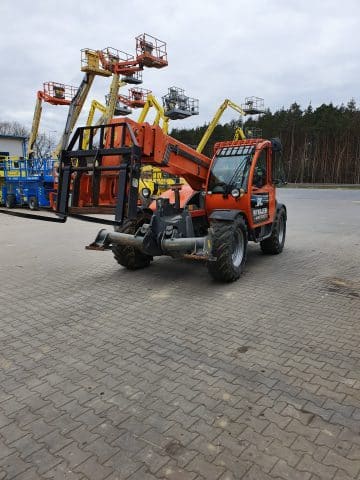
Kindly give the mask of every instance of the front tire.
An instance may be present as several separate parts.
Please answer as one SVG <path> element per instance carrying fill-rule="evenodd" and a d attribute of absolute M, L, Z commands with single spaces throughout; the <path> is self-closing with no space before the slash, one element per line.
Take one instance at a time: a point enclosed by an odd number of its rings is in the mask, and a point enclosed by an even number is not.
<path fill-rule="evenodd" d="M 115 258 L 118 263 L 130 270 L 135 270 L 148 267 L 153 259 L 153 257 L 143 253 L 135 247 L 122 245 L 118 245 L 111 247 Z M 117 228 L 116 231 L 134 235 L 139 228 L 145 223 L 150 223 L 151 215 L 143 212 L 134 219 L 125 220 L 122 226 Z"/>
<path fill-rule="evenodd" d="M 211 224 L 212 253 L 216 260 L 209 260 L 207 264 L 209 273 L 215 280 L 225 282 L 232 282 L 237 280 L 240 276 L 242 272 L 246 261 L 248 240 L 247 235 L 247 228 L 243 218 L 239 217 L 232 222 L 226 221 L 216 221 Z"/>
<path fill-rule="evenodd" d="M 6 196 L 6 200 L 5 202 L 6 208 L 10 209 L 15 207 L 16 203 L 16 198 L 14 194 L 9 194 Z"/>
<path fill-rule="evenodd" d="M 36 197 L 33 196 L 29 198 L 29 209 L 32 210 L 38 210 L 39 206 L 38 201 Z"/>
<path fill-rule="evenodd" d="M 272 232 L 270 237 L 260 242 L 260 246 L 263 253 L 268 254 L 280 254 L 284 248 L 286 233 L 286 212 L 284 208 L 280 208 L 276 215 L 273 226 Z"/>

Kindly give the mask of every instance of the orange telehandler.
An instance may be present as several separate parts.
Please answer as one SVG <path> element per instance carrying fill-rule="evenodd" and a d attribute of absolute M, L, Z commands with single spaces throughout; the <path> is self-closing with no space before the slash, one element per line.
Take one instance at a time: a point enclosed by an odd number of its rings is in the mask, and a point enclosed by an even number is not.
<path fill-rule="evenodd" d="M 247 139 L 215 143 L 213 159 L 200 153 L 163 132 L 159 126 L 136 122 L 128 118 L 114 119 L 107 125 L 84 127 L 78 128 L 72 138 L 67 149 L 61 152 L 56 207 L 57 217 L 48 217 L 12 212 L 5 212 L 21 216 L 64 222 L 68 216 L 80 219 L 114 226 L 114 231 L 102 229 L 87 249 L 98 250 L 111 249 L 118 263 L 129 269 L 138 269 L 148 266 L 155 256 L 166 255 L 174 257 L 189 256 L 206 261 L 209 273 L 216 280 L 230 282 L 237 280 L 242 273 L 246 260 L 248 240 L 260 243 L 263 253 L 278 254 L 283 250 L 285 239 L 287 214 L 286 207 L 276 200 L 276 180 L 274 173 L 281 146 L 279 140 Z M 170 174 L 184 178 L 188 185 L 175 185 L 146 209 L 139 204 L 139 182 L 142 165 L 153 165 Z M 116 215 L 114 220 L 95 217 L 90 214 L 110 214 Z M 83 138 L 86 133 L 89 139 L 88 146 L 83 149 Z M 98 136 L 95 142 L 94 135 L 97 130 Z"/>

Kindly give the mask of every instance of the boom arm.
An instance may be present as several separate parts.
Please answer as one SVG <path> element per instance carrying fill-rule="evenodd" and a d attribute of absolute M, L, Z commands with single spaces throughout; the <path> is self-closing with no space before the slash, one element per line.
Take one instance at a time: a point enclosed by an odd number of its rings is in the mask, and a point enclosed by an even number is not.
<path fill-rule="evenodd" d="M 30 157 L 33 153 L 36 140 L 38 133 L 41 116 L 42 110 L 42 101 L 41 94 L 40 96 L 38 91 L 37 97 L 32 124 L 31 130 L 28 143 L 27 150 L 27 156 Z"/>
<path fill-rule="evenodd" d="M 92 101 L 88 116 L 86 124 L 86 126 L 90 126 L 92 125 L 96 109 L 97 110 L 98 110 L 103 114 L 105 114 L 106 110 L 106 106 L 105 106 L 96 100 L 92 100 Z"/>
<path fill-rule="evenodd" d="M 80 114 L 94 80 L 96 74 L 90 73 L 86 73 L 79 87 L 77 92 L 72 101 L 70 105 L 65 127 L 64 132 L 60 141 L 54 153 L 55 156 L 58 157 L 61 150 L 65 149 L 68 144 L 71 133 Z"/>
<path fill-rule="evenodd" d="M 240 115 L 245 116 L 246 112 L 238 105 L 226 98 L 215 114 L 213 118 L 203 136 L 196 150 L 198 152 L 202 152 L 209 139 L 213 132 L 226 108 L 230 107 L 239 113 Z M 241 140 L 246 138 L 242 131 Z"/>
<path fill-rule="evenodd" d="M 60 165 L 59 185 L 57 199 L 57 213 L 63 217 L 69 214 L 96 213 L 115 213 L 115 221 L 122 222 L 124 217 L 131 218 L 136 216 L 139 197 L 139 184 L 142 165 L 153 165 L 168 173 L 183 177 L 193 190 L 201 190 L 205 184 L 211 163 L 211 159 L 164 133 L 160 126 L 136 122 L 128 118 L 124 118 L 120 121 L 114 118 L 109 124 L 99 126 L 99 145 L 93 146 L 93 128 L 83 127 L 77 129 L 67 149 L 62 151 Z M 82 140 L 85 128 L 90 130 L 89 149 L 82 149 Z M 71 206 L 69 206 L 69 196 L 71 192 Z"/>
<path fill-rule="evenodd" d="M 102 104 L 96 100 L 94 100 L 96 99 L 92 100 L 86 124 L 87 127 L 92 126 L 95 113 L 96 110 L 99 110 L 102 114 L 100 121 L 106 112 L 106 107 Z M 89 139 L 89 131 L 85 129 L 84 134 L 82 148 L 86 149 L 88 145 Z"/>
<path fill-rule="evenodd" d="M 65 149 L 68 145 L 71 133 L 81 112 L 92 84 L 96 75 L 107 77 L 111 76 L 112 72 L 104 68 L 101 64 L 101 52 L 88 49 L 84 49 L 81 51 L 82 55 L 82 65 L 81 69 L 85 74 L 81 83 L 77 91 L 70 104 L 67 118 L 64 131 L 61 139 L 54 153 L 54 155 L 58 157 L 61 151 Z"/>
<path fill-rule="evenodd" d="M 146 122 L 136 122 L 128 118 L 124 118 L 120 124 L 116 118 L 109 123 L 115 129 L 113 134 L 109 128 L 106 140 L 106 146 L 111 147 L 112 134 L 114 142 L 118 142 L 118 146 L 131 146 L 134 142 L 132 139 L 133 136 L 141 150 L 141 165 L 151 165 L 159 167 L 160 169 L 173 175 L 183 177 L 190 186 L 195 190 L 200 190 L 205 183 L 210 165 L 211 159 L 163 132 L 159 125 L 151 125 Z M 104 157 L 102 164 L 110 166 L 119 162 L 119 157 Z"/>
<path fill-rule="evenodd" d="M 146 102 L 142 110 L 138 119 L 138 123 L 142 123 L 144 122 L 151 107 L 154 107 L 157 113 L 154 121 L 154 125 L 159 125 L 161 119 L 162 121 L 162 129 L 165 134 L 167 134 L 168 130 L 169 118 L 165 116 L 163 107 L 161 105 L 157 100 L 156 97 L 151 94 L 148 94 Z"/>
<path fill-rule="evenodd" d="M 124 86 L 126 83 L 122 81 L 120 82 L 118 73 L 113 73 L 110 89 L 108 101 L 105 111 L 99 120 L 98 124 L 107 124 L 114 115 L 115 110 L 118 98 L 119 91 L 120 87 Z"/>

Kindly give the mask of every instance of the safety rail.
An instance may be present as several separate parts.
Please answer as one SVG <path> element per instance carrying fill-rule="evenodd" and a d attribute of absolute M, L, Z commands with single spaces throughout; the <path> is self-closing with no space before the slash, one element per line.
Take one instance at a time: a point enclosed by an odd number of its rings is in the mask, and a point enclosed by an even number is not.
<path fill-rule="evenodd" d="M 72 100 L 77 92 L 77 88 L 73 86 L 60 83 L 56 82 L 44 82 L 43 86 L 43 90 L 38 93 L 43 100 L 54 105 L 68 105 Z"/>
<path fill-rule="evenodd" d="M 104 67 L 101 62 L 101 51 L 87 48 L 81 50 L 81 71 L 91 74 L 103 76 L 108 77 L 112 75 L 112 72 Z"/>
<path fill-rule="evenodd" d="M 185 95 L 184 89 L 177 87 L 173 86 L 168 89 L 168 93 L 162 97 L 164 111 L 165 115 L 171 119 L 181 119 L 186 118 L 190 116 L 199 114 L 199 100 Z"/>
<path fill-rule="evenodd" d="M 134 87 L 128 90 L 128 95 L 119 95 L 118 98 L 120 102 L 131 108 L 139 108 L 144 107 L 148 96 L 152 93 L 151 90 L 143 88 L 138 87 Z"/>
<path fill-rule="evenodd" d="M 137 60 L 144 66 L 157 68 L 161 68 L 168 65 L 167 57 L 166 42 L 160 40 L 148 34 L 144 33 L 136 37 L 136 50 Z"/>
<path fill-rule="evenodd" d="M 122 75 L 121 77 L 121 81 L 126 82 L 124 83 L 138 85 L 143 83 L 142 75 L 142 71 L 140 69 L 139 71 L 125 75 Z"/>
<path fill-rule="evenodd" d="M 15 180 L 20 178 L 23 180 L 29 179 L 33 179 L 37 177 L 52 177 L 53 173 L 54 159 L 37 159 L 33 158 L 29 159 L 23 159 L 15 158 L 13 159 L 7 159 L 2 161 L 1 168 L 4 174 L 4 178 L 8 180 Z"/>
<path fill-rule="evenodd" d="M 122 68 L 129 68 L 130 66 L 134 66 L 135 60 L 133 55 L 118 49 L 111 47 L 107 47 L 102 50 L 99 53 L 100 62 L 105 69 L 113 72 L 114 73 L 122 73 Z"/>
<path fill-rule="evenodd" d="M 256 115 L 260 114 L 265 113 L 264 99 L 260 97 L 252 96 L 251 97 L 247 97 L 245 98 L 245 102 L 246 103 L 242 104 L 242 108 L 244 111 L 246 115 Z"/>

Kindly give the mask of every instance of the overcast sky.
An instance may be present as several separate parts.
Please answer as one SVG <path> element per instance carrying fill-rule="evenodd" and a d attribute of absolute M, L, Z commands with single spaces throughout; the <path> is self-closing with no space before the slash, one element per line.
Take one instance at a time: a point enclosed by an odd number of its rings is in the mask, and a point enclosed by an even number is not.
<path fill-rule="evenodd" d="M 135 54 L 135 36 L 147 32 L 167 42 L 169 66 L 161 70 L 147 69 L 143 72 L 143 87 L 151 89 L 159 98 L 173 85 L 184 88 L 187 94 L 200 100 L 200 115 L 186 120 L 173 122 L 175 127 L 200 125 L 209 120 L 225 97 L 241 104 L 245 96 L 263 96 L 266 106 L 274 109 L 288 105 L 295 101 L 306 107 L 310 101 L 314 107 L 324 102 L 345 103 L 351 98 L 360 101 L 359 84 L 360 2 L 356 0 L 333 1 L 329 0 L 154 0 L 150 1 L 140 0 L 0 0 L 1 31 L 0 52 L 1 63 L 0 120 L 17 120 L 30 128 L 34 109 L 36 93 L 44 81 L 54 81 L 78 86 L 83 76 L 80 70 L 80 49 L 85 48 L 100 49 L 109 46 Z M 40 129 L 56 137 L 63 131 L 67 107 L 57 107 L 45 104 Z M 96 77 L 80 122 L 85 121 L 90 101 L 94 98 L 102 102 L 111 82 L 108 78 Z M 223 117 L 224 121 L 237 117 L 237 113 L 228 111 Z"/>

